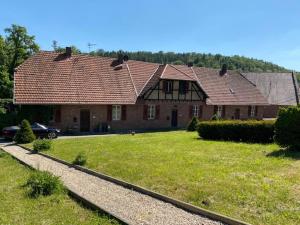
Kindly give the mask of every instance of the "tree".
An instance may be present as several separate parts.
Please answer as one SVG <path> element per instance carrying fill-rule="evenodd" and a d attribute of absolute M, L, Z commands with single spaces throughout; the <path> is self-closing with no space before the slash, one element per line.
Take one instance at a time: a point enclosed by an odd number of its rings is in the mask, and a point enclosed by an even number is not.
<path fill-rule="evenodd" d="M 14 24 L 9 28 L 5 28 L 5 32 L 7 35 L 5 42 L 7 50 L 8 60 L 8 70 L 10 77 L 11 81 L 13 78 L 14 69 L 30 56 L 38 51 L 39 51 L 39 47 L 35 42 L 35 37 L 27 34 L 27 31 L 25 27 L 19 26 Z"/>
<path fill-rule="evenodd" d="M 17 132 L 14 138 L 14 140 L 17 142 L 15 143 L 21 144 L 30 143 L 34 141 L 36 137 L 35 136 L 31 128 L 30 123 L 26 120 L 25 119 L 21 122 L 21 126 L 20 128 Z"/>
<path fill-rule="evenodd" d="M 12 83 L 9 78 L 9 75 L 7 69 L 7 55 L 5 42 L 2 36 L 0 36 L 0 99 L 3 98 L 12 98 Z"/>
<path fill-rule="evenodd" d="M 11 98 L 12 98 L 13 94 L 12 91 L 13 93 L 12 87 L 13 89 L 13 84 L 11 80 L 9 79 L 9 75 L 4 66 L 0 66 L 0 99 Z"/>

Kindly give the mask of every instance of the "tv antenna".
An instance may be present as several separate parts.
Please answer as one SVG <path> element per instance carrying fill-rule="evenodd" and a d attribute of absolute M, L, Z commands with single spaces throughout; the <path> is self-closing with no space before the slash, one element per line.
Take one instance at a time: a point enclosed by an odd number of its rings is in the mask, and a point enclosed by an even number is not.
<path fill-rule="evenodd" d="M 97 45 L 89 42 L 87 45 L 88 45 L 89 52 L 89 54 L 91 49 L 94 45 L 95 46 Z"/>

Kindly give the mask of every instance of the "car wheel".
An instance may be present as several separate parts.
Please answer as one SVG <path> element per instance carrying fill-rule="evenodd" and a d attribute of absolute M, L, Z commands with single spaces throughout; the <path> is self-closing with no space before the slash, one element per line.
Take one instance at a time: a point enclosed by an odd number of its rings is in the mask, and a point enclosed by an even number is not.
<path fill-rule="evenodd" d="M 54 132 L 52 132 L 48 134 L 48 138 L 51 139 L 53 139 L 57 137 L 57 134 Z"/>

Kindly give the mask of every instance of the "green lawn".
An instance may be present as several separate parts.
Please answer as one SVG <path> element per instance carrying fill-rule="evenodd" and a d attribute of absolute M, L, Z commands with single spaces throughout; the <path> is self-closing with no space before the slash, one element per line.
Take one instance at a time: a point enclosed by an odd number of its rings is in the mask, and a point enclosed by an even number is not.
<path fill-rule="evenodd" d="M 129 135 L 54 140 L 54 149 L 45 153 L 72 162 L 79 152 L 85 152 L 88 156 L 87 167 L 173 197 L 177 199 L 255 224 L 300 224 L 300 153 L 284 152 L 275 144 L 263 145 L 199 140 L 196 133 L 188 133 L 184 131 L 148 133 L 133 136 Z"/>
<path fill-rule="evenodd" d="M 95 212 L 84 208 L 72 199 L 66 194 L 57 194 L 47 197 L 40 197 L 36 199 L 33 199 L 27 196 L 26 191 L 22 186 L 25 184 L 27 179 L 34 171 L 22 165 L 5 153 L 0 150 L 0 224 L 12 224 L 33 225 L 38 224 L 49 225 L 58 224 L 56 225 L 67 224 L 73 225 L 78 224 L 89 224 L 93 225 L 97 224 L 106 225 L 118 224 L 117 222 L 103 215 L 98 214 Z"/>

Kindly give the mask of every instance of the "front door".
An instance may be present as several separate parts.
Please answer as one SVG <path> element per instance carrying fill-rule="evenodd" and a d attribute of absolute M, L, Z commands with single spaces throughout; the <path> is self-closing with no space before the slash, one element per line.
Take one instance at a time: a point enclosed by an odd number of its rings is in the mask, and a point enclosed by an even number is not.
<path fill-rule="evenodd" d="M 235 111 L 234 118 L 238 120 L 240 119 L 240 109 L 236 108 L 238 109 L 235 109 Z"/>
<path fill-rule="evenodd" d="M 173 109 L 172 111 L 171 122 L 171 126 L 173 127 L 177 127 L 178 119 L 178 113 L 177 109 Z"/>
<path fill-rule="evenodd" d="M 90 111 L 87 109 L 83 109 L 81 110 L 80 111 L 80 132 L 89 132 L 90 130 Z"/>

